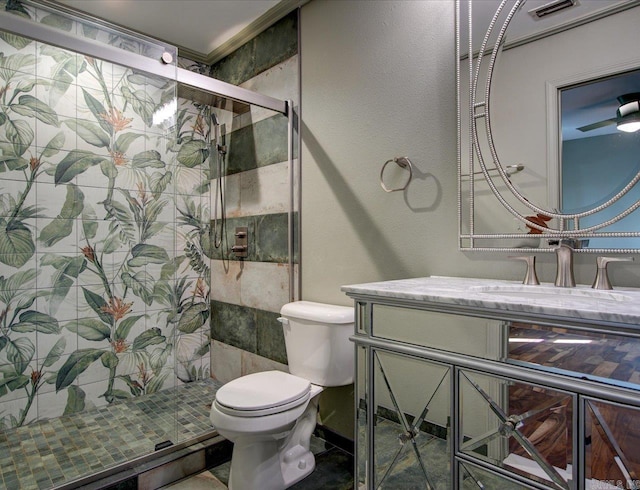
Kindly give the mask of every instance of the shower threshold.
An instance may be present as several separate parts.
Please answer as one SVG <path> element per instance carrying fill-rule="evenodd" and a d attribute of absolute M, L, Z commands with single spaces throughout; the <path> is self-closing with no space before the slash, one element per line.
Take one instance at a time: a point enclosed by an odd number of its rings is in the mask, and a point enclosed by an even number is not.
<path fill-rule="evenodd" d="M 70 489 L 113 474 L 126 471 L 132 467 L 166 455 L 184 448 L 190 444 L 196 444 L 215 435 L 209 419 L 209 412 L 211 403 L 220 384 L 210 380 L 189 383 L 170 389 L 102 407 L 57 418 L 35 422 L 26 426 L 0 432 L 0 488 L 15 490 L 22 489 L 48 489 L 53 488 Z"/>

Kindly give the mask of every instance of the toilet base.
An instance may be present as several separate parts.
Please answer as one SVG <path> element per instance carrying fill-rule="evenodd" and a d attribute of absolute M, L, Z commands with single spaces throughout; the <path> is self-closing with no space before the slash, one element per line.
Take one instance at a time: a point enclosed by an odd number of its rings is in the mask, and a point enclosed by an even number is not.
<path fill-rule="evenodd" d="M 273 462 L 273 458 L 278 459 L 278 452 L 267 454 L 270 449 L 278 449 L 261 443 L 259 448 L 244 446 L 241 451 L 233 450 L 232 462 L 229 477 L 229 490 L 283 490 L 300 481 L 312 473 L 315 468 L 315 459 L 312 453 L 298 445 L 300 451 L 296 451 L 296 455 L 288 461 Z M 247 463 L 255 464 L 259 461 L 258 466 L 262 470 L 258 472 L 247 471 Z"/>
<path fill-rule="evenodd" d="M 285 484 L 285 488 L 289 487 L 303 479 L 311 473 L 312 473 L 315 468 L 315 460 L 314 456 L 308 448 L 298 445 L 288 451 L 281 464 L 282 473 Z"/>
<path fill-rule="evenodd" d="M 315 427 L 317 412 L 318 397 L 314 396 L 310 401 L 303 414 L 286 437 L 279 438 L 274 434 L 261 437 L 254 434 L 249 437 L 240 437 L 234 441 L 234 445 L 229 478 L 229 490 L 283 490 L 291 486 L 308 476 L 315 468 L 315 459 L 309 447 L 310 438 Z M 319 389 L 314 395 L 319 394 Z"/>

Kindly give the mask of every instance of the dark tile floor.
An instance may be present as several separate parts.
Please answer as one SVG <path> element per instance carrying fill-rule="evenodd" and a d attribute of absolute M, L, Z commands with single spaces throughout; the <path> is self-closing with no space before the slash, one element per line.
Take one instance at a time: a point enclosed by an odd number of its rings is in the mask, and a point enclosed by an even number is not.
<path fill-rule="evenodd" d="M 311 440 L 311 447 L 316 459 L 316 469 L 305 479 L 290 487 L 291 490 L 342 490 L 353 489 L 353 456 L 347 452 L 315 436 Z M 226 463 L 215 468 L 164 488 L 172 490 L 226 490 L 229 476 L 230 463 Z"/>

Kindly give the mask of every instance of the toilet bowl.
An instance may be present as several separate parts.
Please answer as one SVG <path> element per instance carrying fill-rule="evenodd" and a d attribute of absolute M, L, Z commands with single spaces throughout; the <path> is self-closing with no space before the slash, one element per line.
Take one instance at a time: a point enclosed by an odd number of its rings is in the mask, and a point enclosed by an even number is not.
<path fill-rule="evenodd" d="M 260 372 L 237 378 L 220 388 L 212 405 L 210 419 L 217 432 L 234 443 L 229 484 L 230 490 L 282 490 L 291 486 L 311 473 L 315 467 L 315 460 L 309 448 L 310 438 L 316 424 L 319 395 L 325 387 L 349 384 L 353 381 L 354 361 L 354 349 L 348 339 L 353 333 L 353 308 L 300 301 L 283 306 L 279 320 L 283 324 L 290 374 L 279 371 Z"/>
<path fill-rule="evenodd" d="M 268 371 L 245 376 L 232 381 L 219 390 L 211 410 L 211 421 L 221 435 L 234 442 L 229 489 L 285 489 L 308 475 L 315 467 L 314 457 L 309 450 L 309 441 L 316 424 L 317 396 L 323 389 L 306 380 L 280 371 Z"/>

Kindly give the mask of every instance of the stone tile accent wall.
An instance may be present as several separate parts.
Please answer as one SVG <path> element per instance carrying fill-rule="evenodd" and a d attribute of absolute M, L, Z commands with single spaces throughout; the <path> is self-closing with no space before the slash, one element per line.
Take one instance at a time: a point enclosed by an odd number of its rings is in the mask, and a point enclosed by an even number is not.
<path fill-rule="evenodd" d="M 286 117 L 267 110 L 252 107 L 250 112 L 222 120 L 227 148 L 225 181 L 227 218 L 225 234 L 229 247 L 234 243 L 235 227 L 246 226 L 249 231 L 248 258 L 237 260 L 223 249 L 213 249 L 211 253 L 211 320 L 211 362 L 212 376 L 219 381 L 225 382 L 245 374 L 266 369 L 286 369 L 287 361 L 282 328 L 277 319 L 281 306 L 289 301 L 290 279 L 288 239 L 291 183 L 289 178 L 288 145 L 288 121 Z M 297 12 L 293 12 L 211 68 L 211 76 L 276 98 L 298 101 Z M 216 171 L 212 162 L 211 176 L 215 179 Z M 293 222 L 298 220 L 295 212 Z"/>
<path fill-rule="evenodd" d="M 298 45 L 297 41 L 298 33 L 297 12 L 295 11 L 285 17 L 225 58 L 211 67 L 210 75 L 214 78 L 236 85 L 242 85 L 248 80 L 289 59 L 298 53 Z"/>
<path fill-rule="evenodd" d="M 224 240 L 231 245 L 235 239 L 235 227 L 248 227 L 248 256 L 244 261 L 288 263 L 288 215 L 284 213 L 266 214 L 226 219 Z M 221 260 L 226 253 L 224 248 L 214 248 L 211 252 L 211 258 Z"/>
<path fill-rule="evenodd" d="M 273 312 L 227 303 L 212 301 L 212 337 L 221 342 L 267 358 L 286 364 L 287 358 L 284 342 L 283 330 L 278 321 L 279 314 Z"/>
<path fill-rule="evenodd" d="M 245 375 L 268 370 L 280 370 L 288 373 L 288 366 L 278 362 L 249 352 L 219 341 L 214 340 L 212 343 L 212 375 L 214 380 L 224 383 Z"/>
<path fill-rule="evenodd" d="M 276 115 L 271 117 L 254 122 L 254 123 L 233 131 L 228 136 L 228 142 L 227 175 L 242 172 L 269 165 L 286 161 L 288 157 L 287 147 L 288 127 L 288 119 L 282 115 Z M 211 175 L 215 177 L 215 172 Z"/>

